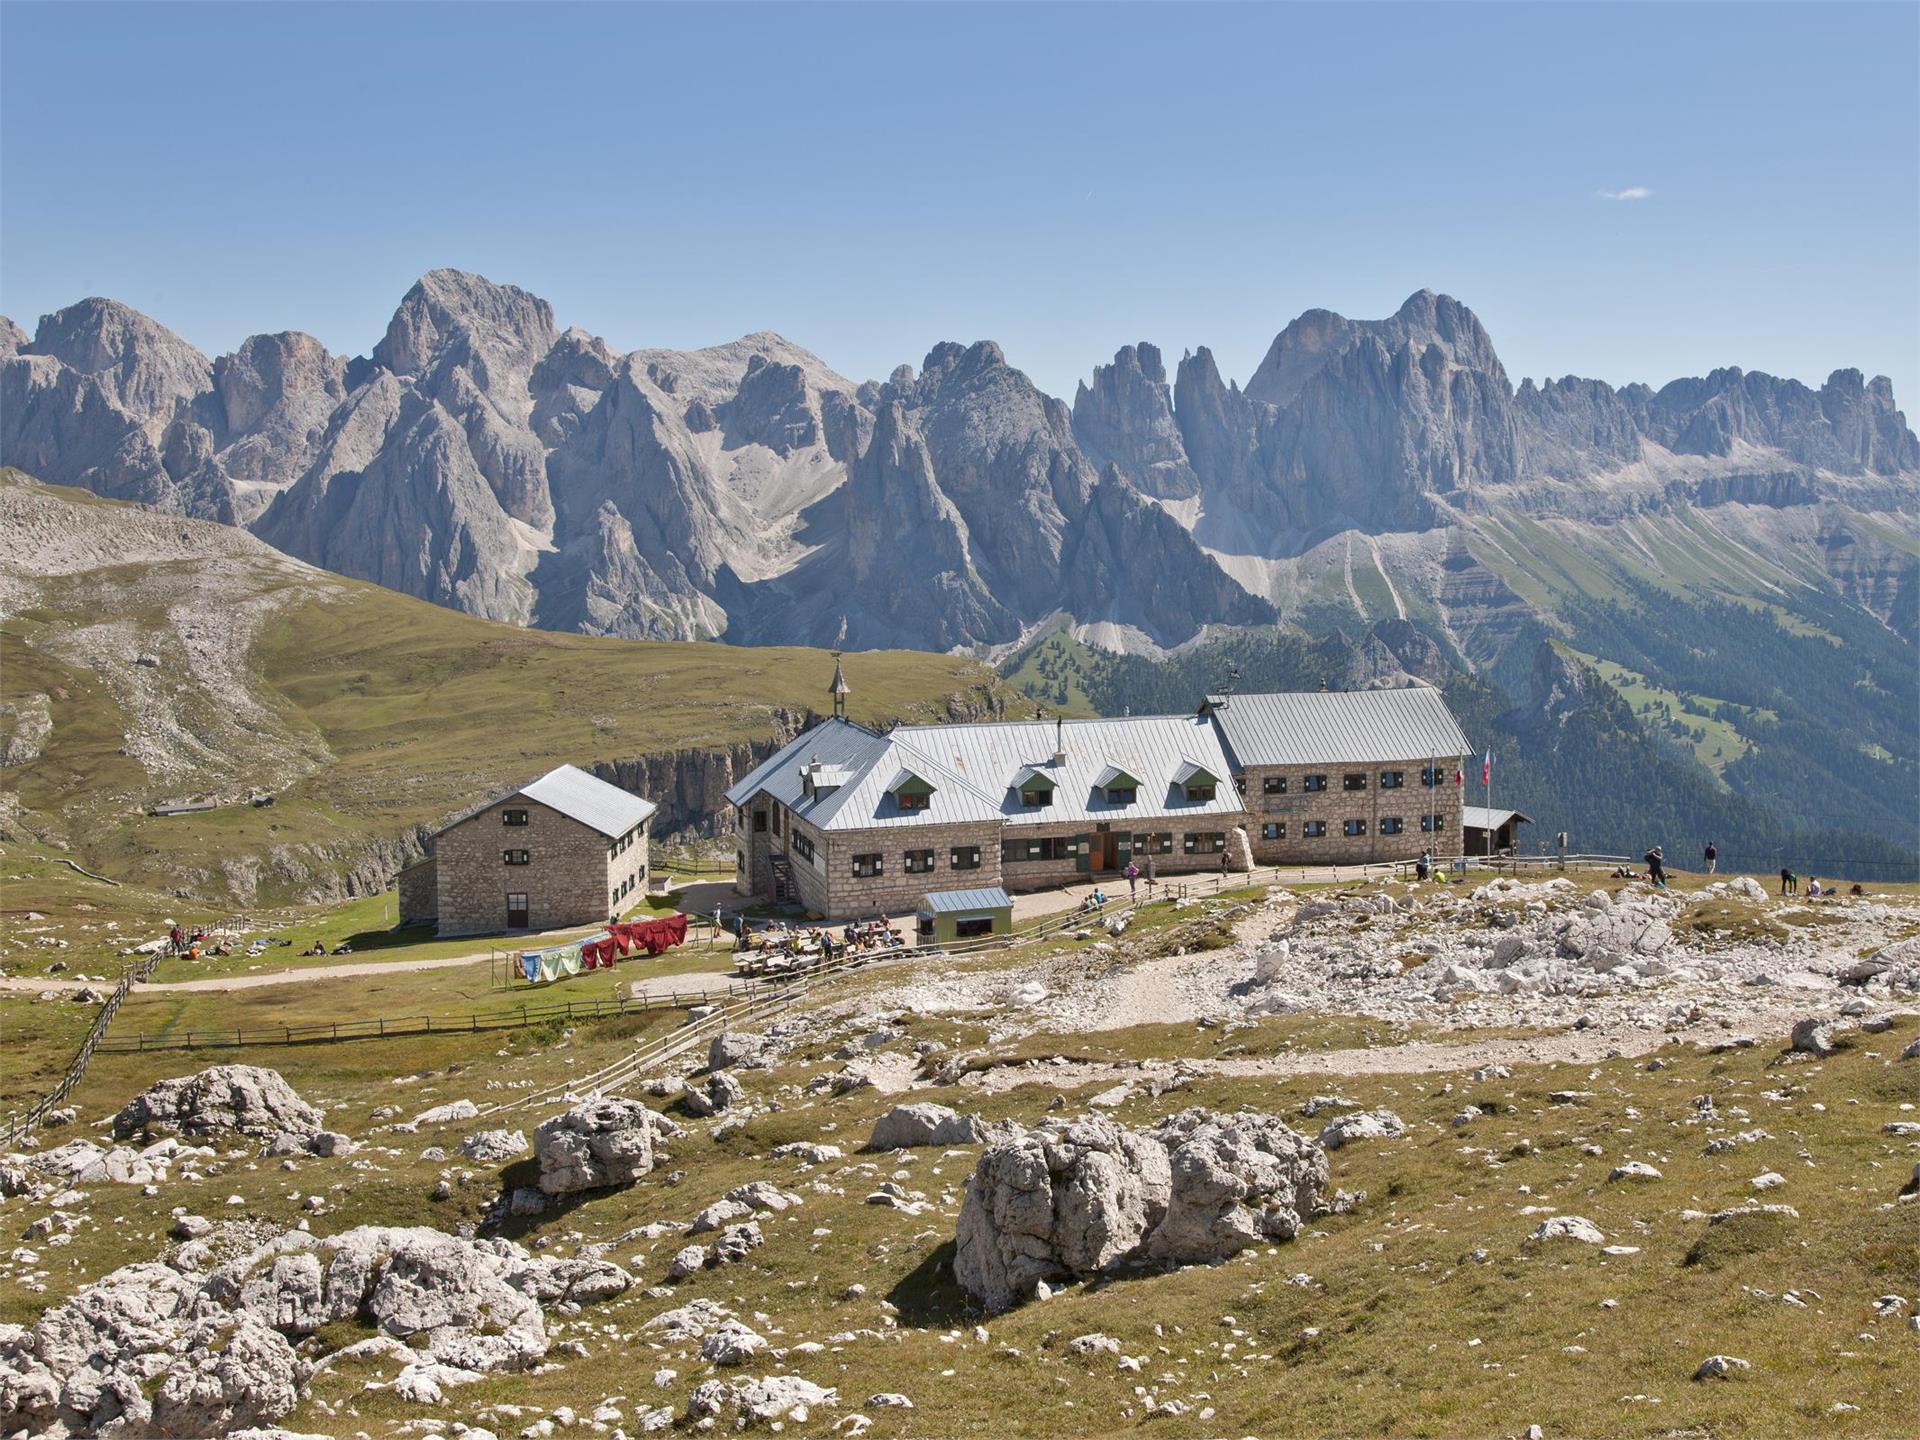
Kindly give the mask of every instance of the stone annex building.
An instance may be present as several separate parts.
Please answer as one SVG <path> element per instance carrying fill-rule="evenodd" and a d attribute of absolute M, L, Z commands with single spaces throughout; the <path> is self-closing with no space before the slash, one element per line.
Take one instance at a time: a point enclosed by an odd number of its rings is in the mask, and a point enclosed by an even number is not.
<path fill-rule="evenodd" d="M 562 765 L 528 784 L 465 811 L 430 837 L 431 856 L 401 872 L 399 879 L 401 924 L 437 922 L 438 934 L 452 936 L 518 930 L 538 931 L 600 923 L 623 910 L 646 886 L 648 859 L 647 825 L 656 805 L 571 765 Z"/>
<path fill-rule="evenodd" d="M 845 719 L 846 683 L 837 665 L 832 688 L 836 714 L 798 737 L 728 790 L 737 839 L 736 890 L 746 897 L 795 902 L 832 919 L 911 911 L 928 892 L 991 886 L 1030 890 L 1124 871 L 1129 862 L 1158 877 L 1280 863 L 1325 864 L 1460 854 L 1461 766 L 1470 746 L 1440 693 L 1432 688 L 1209 697 L 1195 715 L 902 726 L 881 734 Z"/>

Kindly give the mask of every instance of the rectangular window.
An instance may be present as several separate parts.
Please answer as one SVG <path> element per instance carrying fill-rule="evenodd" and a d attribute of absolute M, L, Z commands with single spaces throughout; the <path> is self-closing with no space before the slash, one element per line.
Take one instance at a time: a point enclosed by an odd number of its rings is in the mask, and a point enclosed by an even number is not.
<path fill-rule="evenodd" d="M 917 811 L 930 808 L 931 792 L 909 790 L 895 791 L 895 797 L 900 809 L 904 811 Z"/>
<path fill-rule="evenodd" d="M 508 809 L 503 812 L 503 823 L 510 827 L 527 826 L 529 812 L 525 809 Z"/>
<path fill-rule="evenodd" d="M 955 923 L 955 936 L 959 939 L 973 938 L 992 935 L 993 921 L 991 916 L 977 916 L 957 919 Z"/>
<path fill-rule="evenodd" d="M 1363 791 L 1367 790 L 1367 778 L 1364 772 L 1348 772 L 1343 775 L 1343 791 L 1350 792 Z"/>
<path fill-rule="evenodd" d="M 934 868 L 934 851 L 930 849 L 906 851 L 903 856 L 905 873 L 912 874 L 931 873 Z"/>
<path fill-rule="evenodd" d="M 1002 863 L 1011 863 L 1069 860 L 1075 858 L 1070 837 L 1042 837 L 1033 839 L 1015 839 L 1002 841 Z"/>
<path fill-rule="evenodd" d="M 1053 797 L 1052 787 L 1034 787 L 1036 788 L 1021 790 L 1021 805 L 1031 808 L 1050 807 Z"/>
<path fill-rule="evenodd" d="M 1303 836 L 1307 838 L 1320 838 L 1326 835 L 1326 822 L 1322 820 L 1308 820 L 1303 823 L 1302 830 Z"/>
<path fill-rule="evenodd" d="M 1323 774 L 1311 774 L 1304 777 L 1303 784 L 1303 790 L 1310 793 L 1316 793 L 1325 791 L 1327 787 L 1327 776 Z"/>
<path fill-rule="evenodd" d="M 746 867 L 746 857 L 744 852 L 736 850 L 736 875 L 744 875 Z"/>
<path fill-rule="evenodd" d="M 1267 841 L 1284 840 L 1286 836 L 1286 827 L 1284 822 L 1265 822 L 1262 827 L 1262 839 Z"/>
<path fill-rule="evenodd" d="M 1212 801 L 1216 795 L 1216 786 L 1212 784 L 1187 785 L 1185 792 L 1188 801 Z"/>
<path fill-rule="evenodd" d="M 1225 852 L 1225 832 L 1190 832 L 1185 835 L 1184 851 L 1189 854 L 1215 854 Z"/>
<path fill-rule="evenodd" d="M 1161 832 L 1147 833 L 1134 833 L 1132 840 L 1132 853 L 1136 856 L 1166 854 L 1172 853 L 1172 832 Z"/>
<path fill-rule="evenodd" d="M 1428 788 L 1432 788 L 1441 783 L 1445 772 L 1442 767 L 1430 766 L 1422 768 L 1422 784 Z"/>
<path fill-rule="evenodd" d="M 1379 823 L 1379 833 L 1383 835 L 1397 835 L 1403 832 L 1403 821 L 1401 817 L 1394 816 L 1392 817 L 1383 817 Z"/>
<path fill-rule="evenodd" d="M 1283 795 L 1288 793 L 1288 781 L 1286 776 L 1269 776 L 1263 778 L 1262 789 L 1264 795 Z"/>
<path fill-rule="evenodd" d="M 1106 800 L 1111 805 L 1130 805 L 1136 802 L 1138 788 L 1129 786 L 1116 786 L 1106 789 Z"/>
<path fill-rule="evenodd" d="M 1380 789 L 1389 790 L 1402 788 L 1404 783 L 1404 772 L 1400 770 L 1385 770 L 1380 773 Z"/>
<path fill-rule="evenodd" d="M 981 852 L 979 846 L 955 846 L 950 849 L 950 868 L 957 870 L 968 870 L 981 868 Z"/>
<path fill-rule="evenodd" d="M 1363 818 L 1351 818 L 1343 821 L 1343 833 L 1349 837 L 1364 836 L 1367 832 L 1367 821 Z"/>
<path fill-rule="evenodd" d="M 815 856 L 815 847 L 810 837 L 795 827 L 791 836 L 791 849 L 805 859 L 811 862 Z"/>
<path fill-rule="evenodd" d="M 610 898 L 609 907 L 610 911 L 617 911 L 620 894 L 617 886 L 610 894 Z"/>
<path fill-rule="evenodd" d="M 503 851 L 503 862 L 510 866 L 518 866 L 530 864 L 530 851 L 525 849 L 509 849 Z"/>
<path fill-rule="evenodd" d="M 877 876 L 883 874 L 883 862 L 881 854 L 877 853 L 856 854 L 851 857 L 852 873 L 854 877 L 865 878 Z"/>
<path fill-rule="evenodd" d="M 765 833 L 768 829 L 768 816 L 766 811 L 755 811 L 753 817 L 753 829 L 755 833 Z"/>
<path fill-rule="evenodd" d="M 782 833 L 782 812 L 777 806 L 772 812 L 772 833 L 777 836 Z"/>
<path fill-rule="evenodd" d="M 1430 814 L 1421 816 L 1421 827 L 1423 832 L 1436 832 L 1445 830 L 1445 815 Z"/>

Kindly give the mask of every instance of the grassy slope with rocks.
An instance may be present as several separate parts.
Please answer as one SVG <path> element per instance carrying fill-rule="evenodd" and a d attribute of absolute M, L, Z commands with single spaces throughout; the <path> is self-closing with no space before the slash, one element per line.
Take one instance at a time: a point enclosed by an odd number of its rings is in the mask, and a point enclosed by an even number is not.
<path fill-rule="evenodd" d="M 794 718 L 822 708 L 833 661 L 821 651 L 637 642 L 524 630 L 483 621 L 296 564 L 232 528 L 161 516 L 71 490 L 40 486 L 10 471 L 0 481 L 0 595 L 6 599 L 0 658 L 7 679 L 0 748 L 9 751 L 8 790 L 22 813 L 0 821 L 64 845 L 92 869 L 179 892 L 268 903 L 381 888 L 419 831 L 482 796 L 565 761 L 583 764 L 765 741 Z M 847 657 L 853 718 L 874 723 L 993 711 L 1002 692 L 989 671 L 968 659 L 911 652 L 867 652 Z M 204 794 L 224 802 L 209 813 L 154 818 L 149 805 Z M 277 794 L 270 808 L 246 803 L 255 790 Z"/>
<path fill-rule="evenodd" d="M 685 1405 L 700 1380 L 788 1372 L 838 1389 L 840 1401 L 789 1432 L 819 1433 L 849 1409 L 872 1416 L 872 1435 L 1317 1434 L 1456 1436 L 1517 1433 L 1536 1422 L 1550 1435 L 1883 1436 L 1909 1426 L 1920 1360 L 1903 1311 L 1879 1315 L 1874 1301 L 1891 1292 L 1914 1302 L 1914 1209 L 1896 1199 L 1920 1142 L 1882 1129 L 1913 1115 L 1915 1063 L 1895 1059 L 1920 1031 L 1910 1014 L 1880 1033 L 1845 1032 L 1827 1060 L 1785 1054 L 1780 1040 L 1717 1053 L 1677 1036 L 1652 1054 L 1511 1066 L 1511 1073 L 1200 1074 L 1164 1094 L 1139 1086 L 1111 1114 L 1139 1127 L 1191 1105 L 1272 1112 L 1311 1132 L 1300 1108 L 1316 1093 L 1394 1109 L 1411 1127 L 1406 1140 L 1353 1144 L 1332 1155 L 1334 1184 L 1368 1194 L 1354 1213 L 1317 1220 L 1297 1242 L 1252 1250 L 1222 1264 L 1071 1288 L 998 1317 L 980 1318 L 950 1276 L 954 1222 L 979 1146 L 869 1156 L 858 1151 L 877 1116 L 904 1097 L 1031 1125 L 1059 1101 L 1075 1114 L 1103 1087 L 1043 1059 L 1007 1087 L 921 1085 L 910 1094 L 806 1095 L 805 1084 L 843 1068 L 830 1052 L 876 1025 L 873 1000 L 912 974 L 935 980 L 955 966 L 935 959 L 868 972 L 814 997 L 820 1020 L 770 1071 L 738 1072 L 756 1108 L 744 1127 L 715 1139 L 697 1122 L 663 1168 L 634 1185 L 507 1222 L 504 1233 L 562 1256 L 601 1242 L 641 1283 L 618 1299 L 552 1319 L 556 1337 L 584 1347 L 531 1374 L 494 1376 L 456 1391 L 432 1415 L 512 1434 L 561 1407 Z M 500 1125 L 529 1129 L 557 1103 L 400 1135 L 372 1117 L 390 1104 L 405 1118 L 449 1099 L 505 1100 L 595 1069 L 677 1022 L 662 1014 L 560 1031 L 220 1053 L 215 1059 L 272 1065 L 366 1148 L 351 1158 L 258 1162 L 242 1148 L 147 1200 L 135 1187 L 93 1186 L 65 1246 L 31 1245 L 1 1263 L 0 1322 L 30 1323 L 43 1305 L 114 1266 L 164 1252 L 170 1210 L 333 1233 L 361 1223 L 481 1224 L 502 1187 L 531 1182 L 532 1163 L 467 1163 L 452 1148 L 464 1134 Z M 1168 1025 L 1063 1039 L 1092 1058 L 1176 1060 L 1239 1046 L 1311 1061 L 1316 1047 L 1400 1041 L 1405 1030 L 1347 1016 L 1293 1014 L 1240 1030 Z M 804 1196 L 799 1209 L 760 1218 L 768 1239 L 746 1259 L 650 1296 L 683 1236 L 630 1237 L 644 1223 L 681 1224 L 735 1185 L 761 1178 Z M 296 1429 L 389 1435 L 424 1412 L 366 1383 L 391 1377 L 391 1363 L 350 1363 L 328 1374 L 286 1423 Z M 778 1348 L 745 1371 L 720 1372 L 642 1329 L 647 1318 L 698 1297 L 726 1304 Z M 992 1042 L 1004 1014 L 892 1014 L 883 1056 L 935 1041 L 931 1066 L 963 1052 L 1013 1061 L 1059 1053 L 1042 1035 Z M 156 1078 L 196 1068 L 190 1056 L 105 1054 L 75 1096 L 86 1130 Z M 1139 965 L 1217 924 L 1208 907 L 1150 912 L 1104 964 Z M 1547 1214 L 1581 1214 L 1630 1255 L 1527 1240 Z M 1715 899 L 1692 912 L 1708 932 L 1761 923 L 1772 911 Z M 847 1158 L 812 1167 L 767 1153 L 787 1140 L 841 1145 Z M 1799 1218 L 1748 1217 L 1710 1226 L 1706 1214 L 1756 1198 L 1794 1206 Z M 1727 1383 L 1688 1378 L 1709 1353 L 1736 1354 L 1754 1367 Z M 887 1178 L 929 1202 L 918 1215 L 863 1202 Z M 1067 1341 L 1096 1331 L 1142 1366 L 1068 1353 Z M 46 1209 L 18 1198 L 0 1201 L 0 1222 L 19 1231 Z M 960 967 L 1022 974 L 1033 958 L 1017 951 Z M 1659 1169 L 1658 1180 L 1608 1181 L 1612 1167 L 1631 1158 Z M 1770 1137 L 1707 1155 L 1707 1139 L 1757 1128 Z M 327 997 L 344 1017 L 377 998 L 348 990 Z M 908 1395 L 913 1411 L 866 1407 L 882 1391 Z M 1450 1119 L 1470 1102 L 1486 1113 L 1458 1128 Z M 1750 1182 L 1770 1170 L 1786 1183 L 1761 1193 Z M 1147 1406 L 1169 1400 L 1191 1408 L 1147 1418 Z"/>

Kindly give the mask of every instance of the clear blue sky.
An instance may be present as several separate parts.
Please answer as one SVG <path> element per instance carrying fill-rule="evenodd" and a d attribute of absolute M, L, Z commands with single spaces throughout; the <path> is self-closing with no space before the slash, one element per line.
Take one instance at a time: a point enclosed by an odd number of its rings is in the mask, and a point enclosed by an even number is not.
<path fill-rule="evenodd" d="M 1920 414 L 1920 9 L 1913 5 L 1006 6 L 52 6 L 0 6 L 0 309 L 23 323 L 90 293 L 124 299 L 216 354 L 256 331 L 307 329 L 340 353 L 366 353 L 418 273 L 445 264 L 522 285 L 619 347 L 702 345 L 773 327 L 856 378 L 882 375 L 943 339 L 993 338 L 1048 390 L 1062 394 L 1123 342 L 1213 347 L 1226 373 L 1244 380 L 1285 321 L 1312 305 L 1374 318 L 1423 285 L 1455 295 L 1481 314 L 1513 376 L 1577 373 L 1652 383 L 1730 363 L 1818 381 L 1843 364 L 1892 375 L 1903 407 Z"/>

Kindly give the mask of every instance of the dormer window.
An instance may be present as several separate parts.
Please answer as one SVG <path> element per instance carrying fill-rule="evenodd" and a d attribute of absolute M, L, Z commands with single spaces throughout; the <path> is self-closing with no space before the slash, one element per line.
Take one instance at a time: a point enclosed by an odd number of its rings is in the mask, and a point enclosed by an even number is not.
<path fill-rule="evenodd" d="M 1185 761 L 1175 770 L 1174 783 L 1181 787 L 1187 801 L 1202 802 L 1212 801 L 1217 794 L 1218 778 L 1203 766 L 1191 761 Z"/>
<path fill-rule="evenodd" d="M 929 809 L 934 788 L 920 777 L 904 770 L 895 780 L 890 789 L 901 811 L 924 811 Z"/>
<path fill-rule="evenodd" d="M 1095 787 L 1104 793 L 1106 804 L 1114 806 L 1132 805 L 1137 802 L 1139 783 L 1137 778 L 1117 765 L 1109 762 L 1095 779 Z"/>
<path fill-rule="evenodd" d="M 1014 778 L 1013 784 L 1019 795 L 1021 805 L 1026 808 L 1041 808 L 1053 805 L 1056 781 L 1038 767 L 1029 765 L 1023 768 Z"/>

